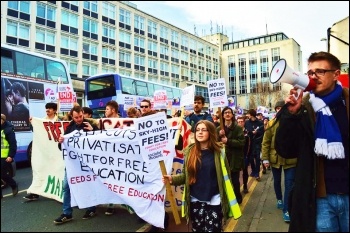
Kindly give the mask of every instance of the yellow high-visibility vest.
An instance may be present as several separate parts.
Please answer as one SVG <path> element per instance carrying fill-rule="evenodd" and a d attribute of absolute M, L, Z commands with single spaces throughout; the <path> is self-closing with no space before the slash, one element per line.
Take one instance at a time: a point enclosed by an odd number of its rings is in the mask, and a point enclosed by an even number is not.
<path fill-rule="evenodd" d="M 235 196 L 231 182 L 229 178 L 227 170 L 225 164 L 224 160 L 225 154 L 225 149 L 222 149 L 220 158 L 221 166 L 223 173 L 225 183 L 224 188 L 227 195 L 228 200 L 230 208 L 229 209 L 229 217 L 233 217 L 233 218 L 237 219 L 242 216 L 240 208 Z"/>
<path fill-rule="evenodd" d="M 1 158 L 7 158 L 9 153 L 9 144 L 7 140 L 6 139 L 5 135 L 4 130 L 1 130 Z"/>

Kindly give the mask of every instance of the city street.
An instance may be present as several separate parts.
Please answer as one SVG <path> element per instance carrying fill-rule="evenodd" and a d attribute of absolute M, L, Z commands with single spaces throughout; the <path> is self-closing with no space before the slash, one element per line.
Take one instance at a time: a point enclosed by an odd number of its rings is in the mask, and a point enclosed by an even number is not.
<path fill-rule="evenodd" d="M 82 217 L 85 211 L 75 208 L 73 214 L 74 221 L 61 225 L 55 225 L 52 221 L 61 214 L 62 208 L 62 204 L 54 200 L 42 197 L 37 201 L 27 202 L 22 198 L 27 194 L 26 190 L 30 185 L 32 178 L 32 172 L 30 167 L 18 168 L 15 179 L 19 184 L 19 192 L 17 196 L 12 197 L 11 189 L 7 188 L 3 190 L 4 197 L 1 202 L 1 232 L 31 232 L 35 231 L 40 232 L 46 231 L 47 232 L 99 232 L 103 231 L 108 232 L 140 232 L 149 231 L 152 227 L 148 224 L 140 222 L 136 214 L 129 214 L 124 208 L 117 208 L 114 215 L 108 217 L 104 213 L 106 208 L 102 206 L 97 208 L 97 216 L 88 220 L 83 220 Z M 267 174 L 260 173 L 262 179 L 258 182 L 250 177 L 248 183 L 249 193 L 244 195 L 243 201 L 241 205 L 242 216 L 238 220 L 230 219 L 224 227 L 224 232 L 287 232 L 289 225 L 282 220 L 282 212 L 276 208 L 276 200 L 273 187 L 273 177 L 271 171 L 267 171 Z M 176 225 L 171 213 L 169 213 L 170 219 L 168 228 L 165 232 L 188 232 L 192 230 L 186 225 L 186 219 L 181 218 L 181 225 Z"/>
<path fill-rule="evenodd" d="M 3 189 L 3 197 L 1 201 L 1 232 L 130 232 L 141 231 L 145 223 L 140 222 L 136 214 L 131 214 L 126 210 L 122 208 L 116 210 L 114 215 L 110 216 L 106 216 L 104 213 L 106 208 L 101 206 L 97 208 L 97 216 L 91 219 L 83 220 L 82 217 L 86 211 L 82 209 L 74 208 L 73 215 L 74 220 L 70 222 L 60 225 L 56 225 L 52 222 L 62 213 L 62 204 L 54 200 L 43 197 L 40 197 L 37 201 L 27 202 L 23 197 L 27 195 L 26 189 L 30 186 L 32 179 L 32 171 L 30 167 L 25 167 L 23 168 L 18 168 L 15 179 L 19 184 L 19 192 L 14 198 L 12 195 L 11 188 Z"/>

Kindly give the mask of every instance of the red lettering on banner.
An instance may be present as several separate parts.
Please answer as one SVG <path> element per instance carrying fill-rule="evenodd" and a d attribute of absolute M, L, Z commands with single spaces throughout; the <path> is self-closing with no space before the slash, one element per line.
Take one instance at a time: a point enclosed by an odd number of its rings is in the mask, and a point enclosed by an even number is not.
<path fill-rule="evenodd" d="M 86 182 L 95 181 L 96 177 L 96 175 L 90 176 L 92 175 L 89 175 L 85 176 L 81 176 L 71 177 L 70 180 L 70 184 L 76 184 Z"/>
<path fill-rule="evenodd" d="M 53 136 L 53 140 L 56 142 L 58 142 L 58 140 L 62 132 L 61 131 L 61 126 L 62 126 L 61 122 L 43 122 L 44 127 L 46 130 L 48 134 L 48 139 L 51 140 Z M 52 135 L 52 137 L 50 136 Z"/>
<path fill-rule="evenodd" d="M 108 188 L 109 190 L 115 193 L 124 194 L 124 188 L 126 187 L 122 186 L 116 185 L 105 183 L 104 183 Z"/>

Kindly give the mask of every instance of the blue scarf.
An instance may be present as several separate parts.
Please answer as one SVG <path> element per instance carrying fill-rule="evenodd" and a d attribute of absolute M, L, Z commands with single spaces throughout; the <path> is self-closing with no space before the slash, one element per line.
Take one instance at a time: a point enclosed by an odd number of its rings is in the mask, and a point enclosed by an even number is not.
<path fill-rule="evenodd" d="M 312 91 L 310 94 L 310 102 L 316 114 L 315 135 L 315 145 L 314 152 L 319 156 L 324 156 L 328 159 L 341 159 L 345 158 L 344 148 L 342 143 L 342 139 L 338 125 L 330 110 L 328 106 L 335 101 L 341 97 L 342 93 L 342 85 L 338 82 L 332 92 L 325 96 L 316 96 Z"/>

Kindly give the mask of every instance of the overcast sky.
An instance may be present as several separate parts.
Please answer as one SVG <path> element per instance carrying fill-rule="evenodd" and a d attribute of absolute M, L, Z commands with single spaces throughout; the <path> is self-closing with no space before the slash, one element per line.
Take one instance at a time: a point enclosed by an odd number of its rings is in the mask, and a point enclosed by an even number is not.
<path fill-rule="evenodd" d="M 209 35 L 212 27 L 212 33 L 217 33 L 218 29 L 229 37 L 229 41 L 234 41 L 264 35 L 268 33 L 284 32 L 289 38 L 293 38 L 301 47 L 303 54 L 303 61 L 304 73 L 307 68 L 306 60 L 312 52 L 321 51 L 326 51 L 327 46 L 326 41 L 321 41 L 322 38 L 326 38 L 327 33 L 327 29 L 337 22 L 349 16 L 349 1 L 308 1 L 304 2 L 296 1 L 282 1 L 278 2 L 262 1 L 249 2 L 231 1 L 227 2 L 219 1 L 207 1 L 203 2 L 195 1 L 130 1 L 136 4 L 138 9 L 186 31 L 194 34 L 194 26 L 198 36 Z"/>

